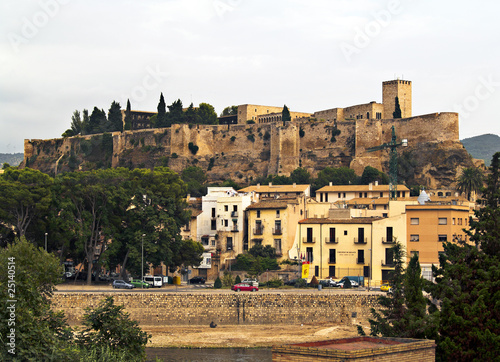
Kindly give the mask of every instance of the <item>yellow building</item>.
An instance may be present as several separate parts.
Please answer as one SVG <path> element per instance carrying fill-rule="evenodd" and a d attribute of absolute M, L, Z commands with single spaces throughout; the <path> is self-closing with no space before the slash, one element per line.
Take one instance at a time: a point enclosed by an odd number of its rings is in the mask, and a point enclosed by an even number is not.
<path fill-rule="evenodd" d="M 338 212 L 334 212 L 327 218 L 312 218 L 300 220 L 294 246 L 297 250 L 292 257 L 311 262 L 310 278 L 314 275 L 320 279 L 332 278 L 338 279 L 344 276 L 365 276 L 365 285 L 379 285 L 382 280 L 387 280 L 393 270 L 393 257 L 390 249 L 397 240 L 406 246 L 406 220 L 403 214 L 388 218 L 372 217 L 350 217 L 350 211 L 346 209 L 344 217 Z"/>
<path fill-rule="evenodd" d="M 304 216 L 304 204 L 300 198 L 292 197 L 287 198 L 283 197 L 279 199 L 264 199 L 247 207 L 248 229 L 249 248 L 259 244 L 264 246 L 268 245 L 275 248 L 279 260 L 289 259 L 289 251 L 294 243 L 297 223 Z"/>
<path fill-rule="evenodd" d="M 408 259 L 415 254 L 418 254 L 419 260 L 424 278 L 431 280 L 432 276 L 431 269 L 432 265 L 439 265 L 439 254 L 443 252 L 443 242 L 450 241 L 467 240 L 467 236 L 463 229 L 469 229 L 469 217 L 473 215 L 473 212 L 468 201 L 464 199 L 460 199 L 447 202 L 444 199 L 438 202 L 428 202 L 423 205 L 406 205 L 407 232 L 407 255 Z"/>

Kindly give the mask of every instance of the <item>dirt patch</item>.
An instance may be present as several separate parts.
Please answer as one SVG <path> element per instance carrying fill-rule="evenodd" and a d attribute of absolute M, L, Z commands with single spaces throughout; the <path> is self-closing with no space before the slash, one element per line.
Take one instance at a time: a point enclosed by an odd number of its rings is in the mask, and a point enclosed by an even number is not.
<path fill-rule="evenodd" d="M 273 326 L 263 325 L 224 325 L 211 328 L 207 325 L 199 326 L 170 326 L 166 327 L 148 326 L 141 326 L 143 330 L 153 335 L 147 347 L 203 347 L 207 348 L 226 347 L 268 347 L 276 345 L 317 341 L 358 336 L 356 326 L 351 326 L 328 324 L 301 324 L 299 325 L 277 325 Z"/>

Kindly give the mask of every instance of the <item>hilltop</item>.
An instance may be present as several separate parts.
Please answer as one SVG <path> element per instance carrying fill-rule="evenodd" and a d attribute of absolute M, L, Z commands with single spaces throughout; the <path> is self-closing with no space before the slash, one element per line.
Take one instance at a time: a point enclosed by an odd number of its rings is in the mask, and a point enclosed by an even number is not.
<path fill-rule="evenodd" d="M 498 135 L 490 134 L 486 134 L 477 136 L 460 140 L 470 155 L 475 158 L 484 160 L 486 166 L 489 166 L 492 157 L 495 152 L 500 152 L 500 138 Z"/>
<path fill-rule="evenodd" d="M 11 166 L 18 166 L 24 159 L 24 154 L 22 153 L 16 153 L 10 154 L 4 153 L 0 153 L 0 168 L 5 163 L 7 163 Z"/>

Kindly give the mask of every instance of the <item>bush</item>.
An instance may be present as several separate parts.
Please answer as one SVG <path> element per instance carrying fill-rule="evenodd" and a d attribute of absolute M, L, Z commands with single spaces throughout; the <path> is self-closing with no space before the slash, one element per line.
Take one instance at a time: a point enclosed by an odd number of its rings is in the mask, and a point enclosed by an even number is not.
<path fill-rule="evenodd" d="M 307 283 L 305 279 L 298 279 L 295 284 L 294 287 L 297 288 L 305 288 L 307 285 Z"/>
<path fill-rule="evenodd" d="M 219 277 L 218 276 L 214 283 L 214 288 L 218 289 L 222 288 L 222 283 Z"/>
<path fill-rule="evenodd" d="M 248 135 L 247 134 L 247 139 L 252 142 L 255 142 L 255 136 L 252 134 Z"/>
<path fill-rule="evenodd" d="M 234 283 L 237 284 L 241 283 L 241 279 L 239 275 L 237 275 L 235 279 Z"/>
<path fill-rule="evenodd" d="M 229 287 L 235 284 L 234 281 L 233 277 L 231 273 L 226 271 L 227 272 L 224 272 L 223 280 L 222 281 L 222 285 L 226 287 Z"/>
<path fill-rule="evenodd" d="M 267 286 L 273 288 L 278 288 L 282 286 L 283 284 L 283 283 L 282 279 L 278 278 L 273 278 L 267 282 Z"/>
<path fill-rule="evenodd" d="M 234 137 L 233 135 L 230 139 L 231 142 L 234 142 L 236 139 L 235 135 Z"/>
<path fill-rule="evenodd" d="M 196 155 L 196 154 L 199 149 L 199 147 L 195 145 L 191 142 L 189 142 L 188 147 L 192 154 L 195 155 Z"/>

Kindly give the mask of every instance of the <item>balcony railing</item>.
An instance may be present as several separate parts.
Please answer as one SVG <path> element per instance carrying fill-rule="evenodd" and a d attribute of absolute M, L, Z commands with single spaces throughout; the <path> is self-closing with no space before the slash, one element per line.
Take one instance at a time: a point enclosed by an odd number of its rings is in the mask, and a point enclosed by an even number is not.
<path fill-rule="evenodd" d="M 281 227 L 276 227 L 278 228 L 273 228 L 273 235 L 282 235 L 282 231 Z"/>
<path fill-rule="evenodd" d="M 237 225 L 235 225 L 231 230 L 231 232 L 239 232 Z"/>
<path fill-rule="evenodd" d="M 231 214 L 232 219 L 233 218 L 237 218 L 238 216 L 238 212 L 236 211 L 232 211 Z"/>
<path fill-rule="evenodd" d="M 338 237 L 336 238 L 325 237 L 325 243 L 336 244 L 340 243 L 339 242 L 339 238 Z"/>
<path fill-rule="evenodd" d="M 394 244 L 396 242 L 396 238 L 395 237 L 389 238 L 382 237 L 382 243 L 385 244 Z"/>
<path fill-rule="evenodd" d="M 262 235 L 263 233 L 263 231 L 264 227 L 262 226 L 258 227 L 255 227 L 253 230 L 253 234 L 256 235 Z"/>
<path fill-rule="evenodd" d="M 354 238 L 354 243 L 357 244 L 367 244 L 367 238 Z"/>
<path fill-rule="evenodd" d="M 305 237 L 302 238 L 302 243 L 315 243 L 316 241 L 316 237 L 309 238 Z"/>

